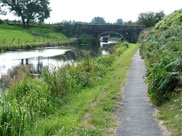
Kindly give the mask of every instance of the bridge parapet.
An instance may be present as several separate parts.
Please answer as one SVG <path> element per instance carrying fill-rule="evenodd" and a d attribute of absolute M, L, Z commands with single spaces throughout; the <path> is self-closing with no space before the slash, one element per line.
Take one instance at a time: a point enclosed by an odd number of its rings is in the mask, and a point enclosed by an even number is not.
<path fill-rule="evenodd" d="M 134 43 L 136 43 L 138 39 L 138 37 L 140 33 L 145 27 L 143 26 L 134 26 L 118 25 L 100 25 L 84 24 L 76 24 L 74 27 L 75 34 L 78 35 L 91 35 L 97 38 L 100 35 L 105 32 L 112 32 L 110 33 L 116 32 L 123 36 L 123 38 L 129 42 Z"/>

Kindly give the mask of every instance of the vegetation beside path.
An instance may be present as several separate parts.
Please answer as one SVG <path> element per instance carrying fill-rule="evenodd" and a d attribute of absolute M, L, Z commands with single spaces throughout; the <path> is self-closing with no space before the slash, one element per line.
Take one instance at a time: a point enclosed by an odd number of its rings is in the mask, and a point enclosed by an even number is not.
<path fill-rule="evenodd" d="M 84 60 L 77 63 L 78 65 L 70 64 L 62 68 L 55 72 L 51 73 L 45 70 L 41 79 L 37 79 L 32 77 L 26 77 L 23 81 L 18 83 L 2 96 L 0 102 L 0 135 L 48 135 L 103 135 L 110 132 L 113 129 L 107 129 L 114 126 L 113 121 L 114 110 L 117 106 L 116 102 L 121 85 L 125 80 L 131 61 L 132 56 L 136 51 L 138 47 L 137 45 L 131 44 L 127 48 L 126 43 L 117 45 L 113 50 L 112 55 L 104 55 L 93 59 L 88 57 Z"/>
<path fill-rule="evenodd" d="M 140 39 L 141 48 L 140 50 L 141 54 L 145 59 L 147 66 L 147 74 L 148 78 L 147 78 L 146 82 L 149 83 L 148 93 L 153 103 L 159 106 L 159 119 L 166 121 L 164 123 L 171 132 L 173 136 L 181 136 L 182 134 L 182 89 L 182 39 L 182 9 L 180 9 L 167 16 L 165 16 L 163 20 L 156 24 L 154 28 L 145 31 L 141 34 Z"/>
<path fill-rule="evenodd" d="M 122 96 L 117 95 L 120 93 L 121 86 L 124 82 L 126 78 L 128 69 L 129 69 L 132 57 L 137 50 L 138 46 L 133 44 L 130 44 L 129 48 L 124 47 L 116 46 L 115 58 L 112 65 L 109 68 L 105 77 L 100 81 L 95 84 L 94 87 L 89 87 L 84 89 L 70 101 L 66 104 L 59 110 L 53 115 L 48 118 L 39 121 L 36 126 L 33 130 L 27 131 L 26 135 L 30 134 L 37 135 L 62 135 L 66 136 L 73 135 L 85 135 L 89 136 L 98 135 L 105 135 L 105 133 L 113 133 L 113 127 L 116 127 L 114 115 L 116 114 L 115 110 L 117 106 L 116 102 L 117 98 Z"/>

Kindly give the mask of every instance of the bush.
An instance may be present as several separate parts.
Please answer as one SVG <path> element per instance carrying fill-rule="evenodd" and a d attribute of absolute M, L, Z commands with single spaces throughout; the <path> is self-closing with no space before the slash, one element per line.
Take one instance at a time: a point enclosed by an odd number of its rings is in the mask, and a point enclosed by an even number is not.
<path fill-rule="evenodd" d="M 173 92 L 177 91 L 175 90 L 179 85 L 179 81 L 180 83 L 179 76 L 180 76 L 179 73 L 175 72 L 172 71 L 168 69 L 170 66 L 170 62 L 171 60 L 167 58 L 164 58 L 160 64 L 156 64 L 156 65 L 152 67 L 149 75 L 146 81 L 150 84 L 149 85 L 148 91 L 149 95 L 152 99 L 152 102 L 157 105 L 159 105 L 166 101 L 170 99 L 173 93 Z"/>
<path fill-rule="evenodd" d="M 165 15 L 163 11 L 161 11 L 156 13 L 152 12 L 142 13 L 139 14 L 137 23 L 141 25 L 144 25 L 146 27 L 152 27 L 164 17 Z"/>
<path fill-rule="evenodd" d="M 181 82 L 182 80 L 182 30 L 182 26 L 180 26 L 182 23 L 181 17 L 182 10 L 179 10 L 167 16 L 155 26 L 155 28 L 146 32 L 145 32 L 140 36 L 144 38 L 140 41 L 141 46 L 140 51 L 140 52 L 143 58 L 145 58 L 147 65 L 148 76 L 147 81 L 149 83 L 149 87 L 148 91 L 149 95 L 151 98 L 153 103 L 159 105 L 170 99 L 173 94 L 178 92 L 182 86 Z"/>

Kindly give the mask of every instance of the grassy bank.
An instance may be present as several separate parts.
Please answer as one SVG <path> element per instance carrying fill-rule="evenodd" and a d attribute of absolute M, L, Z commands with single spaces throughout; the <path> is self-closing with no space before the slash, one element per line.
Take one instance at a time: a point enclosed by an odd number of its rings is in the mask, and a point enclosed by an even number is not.
<path fill-rule="evenodd" d="M 182 54 L 182 14 L 182 10 L 178 10 L 167 16 L 163 20 L 156 24 L 156 25 L 153 29 L 144 31 L 140 38 L 141 48 L 140 50 L 141 54 L 145 59 L 146 64 L 148 73 L 147 72 L 148 79 L 145 81 L 149 83 L 148 93 L 153 103 L 159 106 L 160 113 L 159 118 L 164 120 L 168 128 L 172 133 L 172 135 L 177 136 L 182 136 L 182 126 L 181 122 L 182 118 L 182 94 L 181 96 L 182 90 Z"/>
<path fill-rule="evenodd" d="M 47 43 L 51 44 L 64 43 L 69 42 L 69 39 L 64 35 L 60 33 L 55 33 L 54 31 L 54 27 L 42 27 L 38 25 L 33 27 L 31 27 L 28 29 L 23 28 L 20 26 L 8 25 L 4 24 L 0 24 L 0 47 L 5 47 L 9 46 L 13 47 L 17 46 L 38 45 L 47 44 Z"/>
<path fill-rule="evenodd" d="M 36 127 L 26 132 L 26 135 L 62 135 L 66 136 L 73 135 L 85 135 L 89 136 L 97 135 L 113 134 L 113 129 L 116 125 L 115 119 L 116 112 L 115 110 L 117 106 L 117 98 L 121 97 L 121 95 L 117 95 L 120 93 L 121 86 L 125 81 L 129 67 L 130 67 L 131 59 L 138 47 L 138 45 L 130 44 L 129 48 L 124 47 L 116 47 L 117 53 L 115 54 L 119 55 L 116 57 L 114 62 L 111 67 L 107 71 L 106 76 L 100 81 L 96 83 L 94 87 L 89 87 L 82 90 L 79 94 L 74 96 L 72 100 L 71 100 L 60 109 L 56 111 L 56 113 L 36 123 Z"/>
<path fill-rule="evenodd" d="M 75 65 L 68 65 L 55 72 L 51 73 L 46 70 L 45 71 L 41 79 L 35 79 L 31 77 L 26 78 L 15 86 L 11 88 L 8 92 L 4 94 L 0 102 L 0 135 L 102 135 L 108 132 L 108 128 L 112 128 L 115 124 L 112 124 L 114 114 L 115 114 L 114 110 L 116 107 L 116 100 L 120 91 L 121 83 L 123 83 L 126 77 L 128 68 L 130 67 L 131 58 L 137 49 L 137 45 L 131 44 L 128 49 L 125 45 L 121 44 L 116 46 L 112 55 L 105 55 L 92 59 L 88 57 L 85 61 L 81 61 Z"/>
<path fill-rule="evenodd" d="M 159 108 L 159 112 L 160 110 L 159 114 L 158 119 L 166 121 L 164 123 L 164 124 L 171 133 L 171 136 L 182 136 L 182 93 L 179 94 L 175 96 L 174 95 L 172 99 L 161 106 Z"/>

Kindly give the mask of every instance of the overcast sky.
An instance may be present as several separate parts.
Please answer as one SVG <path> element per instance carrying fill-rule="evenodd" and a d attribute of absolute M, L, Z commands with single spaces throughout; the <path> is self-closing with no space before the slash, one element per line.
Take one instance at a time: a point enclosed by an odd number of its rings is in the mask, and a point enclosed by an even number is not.
<path fill-rule="evenodd" d="M 107 22 L 115 22 L 118 18 L 122 18 L 125 21 L 130 21 L 128 20 L 136 21 L 139 14 L 139 13 L 143 12 L 152 11 L 157 12 L 163 10 L 167 15 L 175 10 L 182 8 L 182 0 L 50 0 L 50 6 L 52 10 L 50 18 L 49 18 L 44 22 L 49 23 L 53 23 L 60 22 L 64 20 L 72 20 L 90 22 L 94 17 L 98 16 L 103 17 L 106 21 Z M 0 16 L 1 19 L 17 19 L 13 15 L 9 14 L 5 16 Z"/>

